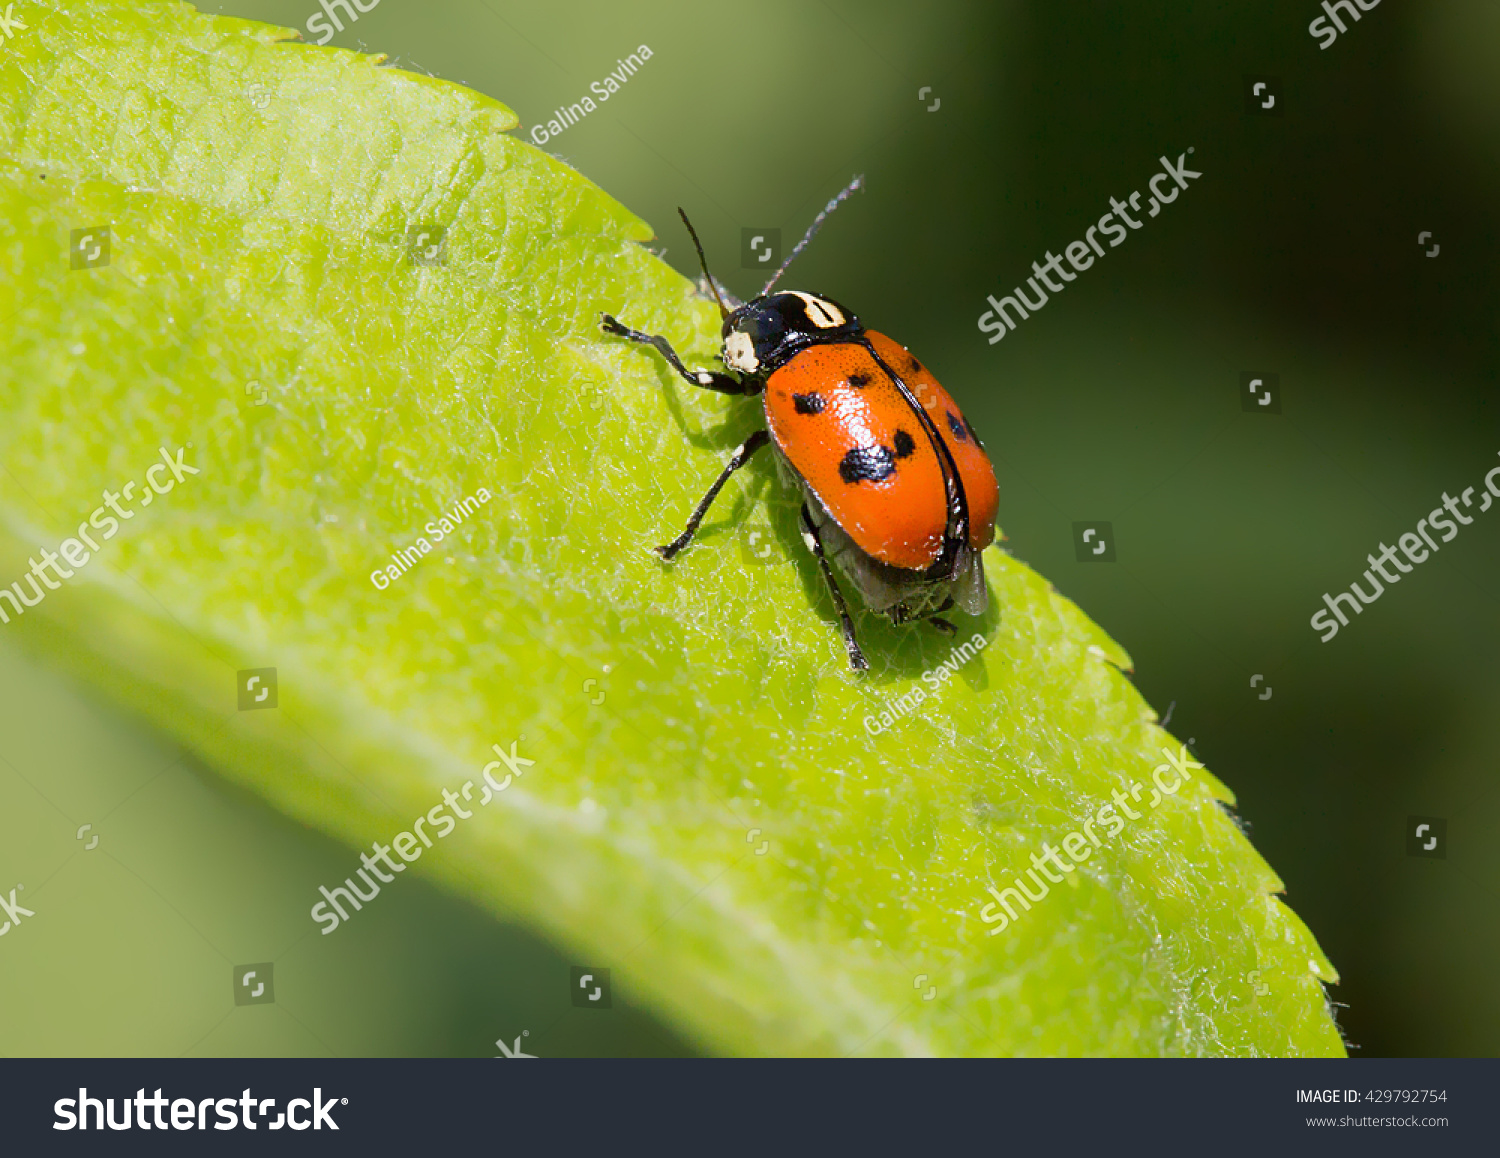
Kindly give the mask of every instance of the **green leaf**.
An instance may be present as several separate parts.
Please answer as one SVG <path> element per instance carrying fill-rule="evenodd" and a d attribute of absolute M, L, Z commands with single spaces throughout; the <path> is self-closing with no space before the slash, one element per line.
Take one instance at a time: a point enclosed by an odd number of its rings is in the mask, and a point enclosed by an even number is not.
<path fill-rule="evenodd" d="M 731 448 L 760 422 L 756 404 L 690 389 L 648 352 L 599 335 L 601 309 L 668 338 L 698 366 L 714 357 L 717 315 L 688 282 L 641 247 L 651 229 L 568 167 L 510 135 L 514 114 L 481 95 L 242 21 L 205 18 L 176 3 L 28 3 L 28 27 L 0 48 L 0 582 L 29 573 L 28 558 L 78 536 L 106 492 L 135 482 L 133 515 L 65 582 L 0 629 L 104 689 L 281 809 L 362 849 L 390 839 L 472 781 L 471 815 L 412 867 L 613 969 L 615 982 L 708 1048 L 725 1052 L 925 1054 L 1341 1054 L 1321 985 L 1336 975 L 1222 804 L 1234 799 L 1205 769 L 1111 836 L 1095 822 L 1087 858 L 997 935 L 992 896 L 1111 801 L 1180 750 L 1121 671 L 1129 657 L 1046 581 L 996 547 L 987 553 L 993 608 L 959 629 L 985 645 L 948 670 L 956 642 L 860 616 L 870 675 L 848 672 L 827 594 L 795 531 L 797 501 L 762 460 L 730 482 L 693 549 L 664 566 L 646 548 L 673 535 Z M 278 709 L 236 711 L 237 670 L 276 666 Z M 534 765 L 480 808 L 481 770 L 511 744 Z M 72 230 L 110 229 L 109 265 L 71 270 Z M 146 477 L 163 450 L 199 470 L 145 506 Z M 370 576 L 421 535 L 434 547 L 381 590 Z M 481 490 L 487 495 L 439 543 L 425 526 Z M 755 524 L 769 526 L 770 558 L 746 549 Z"/>

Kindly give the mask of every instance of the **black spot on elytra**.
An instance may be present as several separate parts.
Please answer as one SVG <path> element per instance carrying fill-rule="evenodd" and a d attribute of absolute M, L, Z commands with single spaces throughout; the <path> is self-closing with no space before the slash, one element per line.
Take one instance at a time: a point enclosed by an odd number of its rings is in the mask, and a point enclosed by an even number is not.
<path fill-rule="evenodd" d="M 917 373 L 923 372 L 923 368 L 921 364 L 915 356 L 908 354 L 908 360 L 909 368 L 912 372 Z"/>
<path fill-rule="evenodd" d="M 863 481 L 881 482 L 895 474 L 895 455 L 891 449 L 881 445 L 871 447 L 856 447 L 849 450 L 840 461 L 839 470 L 842 479 L 848 484 L 853 485 Z"/>
<path fill-rule="evenodd" d="M 796 414 L 815 415 L 821 413 L 825 408 L 826 402 L 822 395 L 814 392 L 805 394 L 792 394 Z"/>
<path fill-rule="evenodd" d="M 955 438 L 961 442 L 968 441 L 969 436 L 966 430 L 964 422 L 955 414 L 951 411 L 948 411 L 946 416 L 949 427 Z"/>
<path fill-rule="evenodd" d="M 850 386 L 857 389 L 865 387 L 870 382 L 870 375 L 863 373 L 853 373 L 848 376 L 847 381 Z"/>
<path fill-rule="evenodd" d="M 915 443 L 911 435 L 903 429 L 898 428 L 893 439 L 895 458 L 900 459 L 910 456 L 915 451 Z"/>

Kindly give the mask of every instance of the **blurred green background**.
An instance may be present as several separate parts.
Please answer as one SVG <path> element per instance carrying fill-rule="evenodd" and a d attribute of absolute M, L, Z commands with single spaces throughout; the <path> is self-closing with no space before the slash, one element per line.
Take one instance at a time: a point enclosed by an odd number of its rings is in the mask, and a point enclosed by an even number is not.
<path fill-rule="evenodd" d="M 394 65 L 460 82 L 510 104 L 529 131 L 644 43 L 654 55 L 613 99 L 545 145 L 656 226 L 670 263 L 694 269 L 674 207 L 688 208 L 720 276 L 747 297 L 765 276 L 740 267 L 742 230 L 780 229 L 788 248 L 823 202 L 857 172 L 869 186 L 833 219 L 786 283 L 831 294 L 916 351 L 964 406 L 997 463 L 1007 548 L 1049 577 L 1134 655 L 1137 685 L 1238 796 L 1242 822 L 1344 978 L 1331 993 L 1355 1056 L 1500 1053 L 1500 851 L 1500 674 L 1495 670 L 1500 513 L 1483 516 L 1326 645 L 1307 623 L 1323 597 L 1360 577 L 1366 557 L 1498 464 L 1495 204 L 1500 188 L 1500 6 L 1480 0 L 1377 6 L 1323 51 L 1306 28 L 1323 10 L 1311 1 L 1196 4 L 522 4 L 381 0 L 355 20 L 329 0 L 346 25 L 330 43 L 389 55 Z M 566 956 L 409 876 L 326 942 L 308 920 L 308 882 L 343 879 L 355 855 L 224 785 L 172 747 L 13 652 L 0 632 L 0 890 L 38 912 L 0 941 L 0 1054 L 493 1054 L 499 1037 L 545 1056 L 685 1053 L 694 1049 L 617 995 L 609 1014 L 570 1007 Z M 1004 294 L 1096 220 L 1189 146 L 1201 179 L 995 347 L 976 327 L 988 293 Z M 201 8 L 307 30 L 316 2 L 246 2 Z M 235 1007 L 232 967 L 274 961 L 275 1004 Z M 1281 414 L 1245 413 L 1238 401 L 1241 370 L 1280 373 Z M 1447 819 L 1446 860 L 1406 855 L 1409 815 Z M 1117 562 L 1078 563 L 1073 523 L 1110 521 Z M 1281 115 L 1246 115 L 1245 76 L 1272 77 Z M 74 834 L 86 822 L 101 842 L 91 851 Z"/>

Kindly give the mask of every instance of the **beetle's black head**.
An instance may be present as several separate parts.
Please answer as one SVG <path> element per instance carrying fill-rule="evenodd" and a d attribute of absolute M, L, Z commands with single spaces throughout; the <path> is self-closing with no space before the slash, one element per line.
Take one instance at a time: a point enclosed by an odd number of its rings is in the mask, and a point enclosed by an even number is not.
<path fill-rule="evenodd" d="M 765 376 L 789 360 L 795 353 L 811 344 L 842 340 L 863 331 L 858 319 L 849 311 L 831 299 L 799 291 L 784 291 L 756 298 L 733 311 L 725 318 L 722 328 L 723 347 L 721 357 L 727 367 L 745 375 Z"/>

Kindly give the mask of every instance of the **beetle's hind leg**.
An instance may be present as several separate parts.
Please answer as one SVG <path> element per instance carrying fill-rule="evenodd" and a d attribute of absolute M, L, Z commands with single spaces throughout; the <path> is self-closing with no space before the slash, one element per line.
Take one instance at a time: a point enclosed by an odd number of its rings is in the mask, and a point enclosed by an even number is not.
<path fill-rule="evenodd" d="M 665 337 L 648 334 L 628 328 L 609 314 L 600 314 L 600 326 L 604 332 L 638 343 L 648 345 L 656 349 L 680 376 L 693 385 L 726 394 L 741 395 L 757 393 L 752 384 L 726 374 L 707 371 L 690 371 L 684 365 Z"/>
<path fill-rule="evenodd" d="M 801 514 L 803 537 L 806 544 L 816 557 L 840 617 L 844 640 L 851 668 L 856 671 L 868 671 L 869 665 L 858 644 L 847 605 L 832 573 L 830 565 L 826 559 L 818 529 L 805 502 Z"/>

